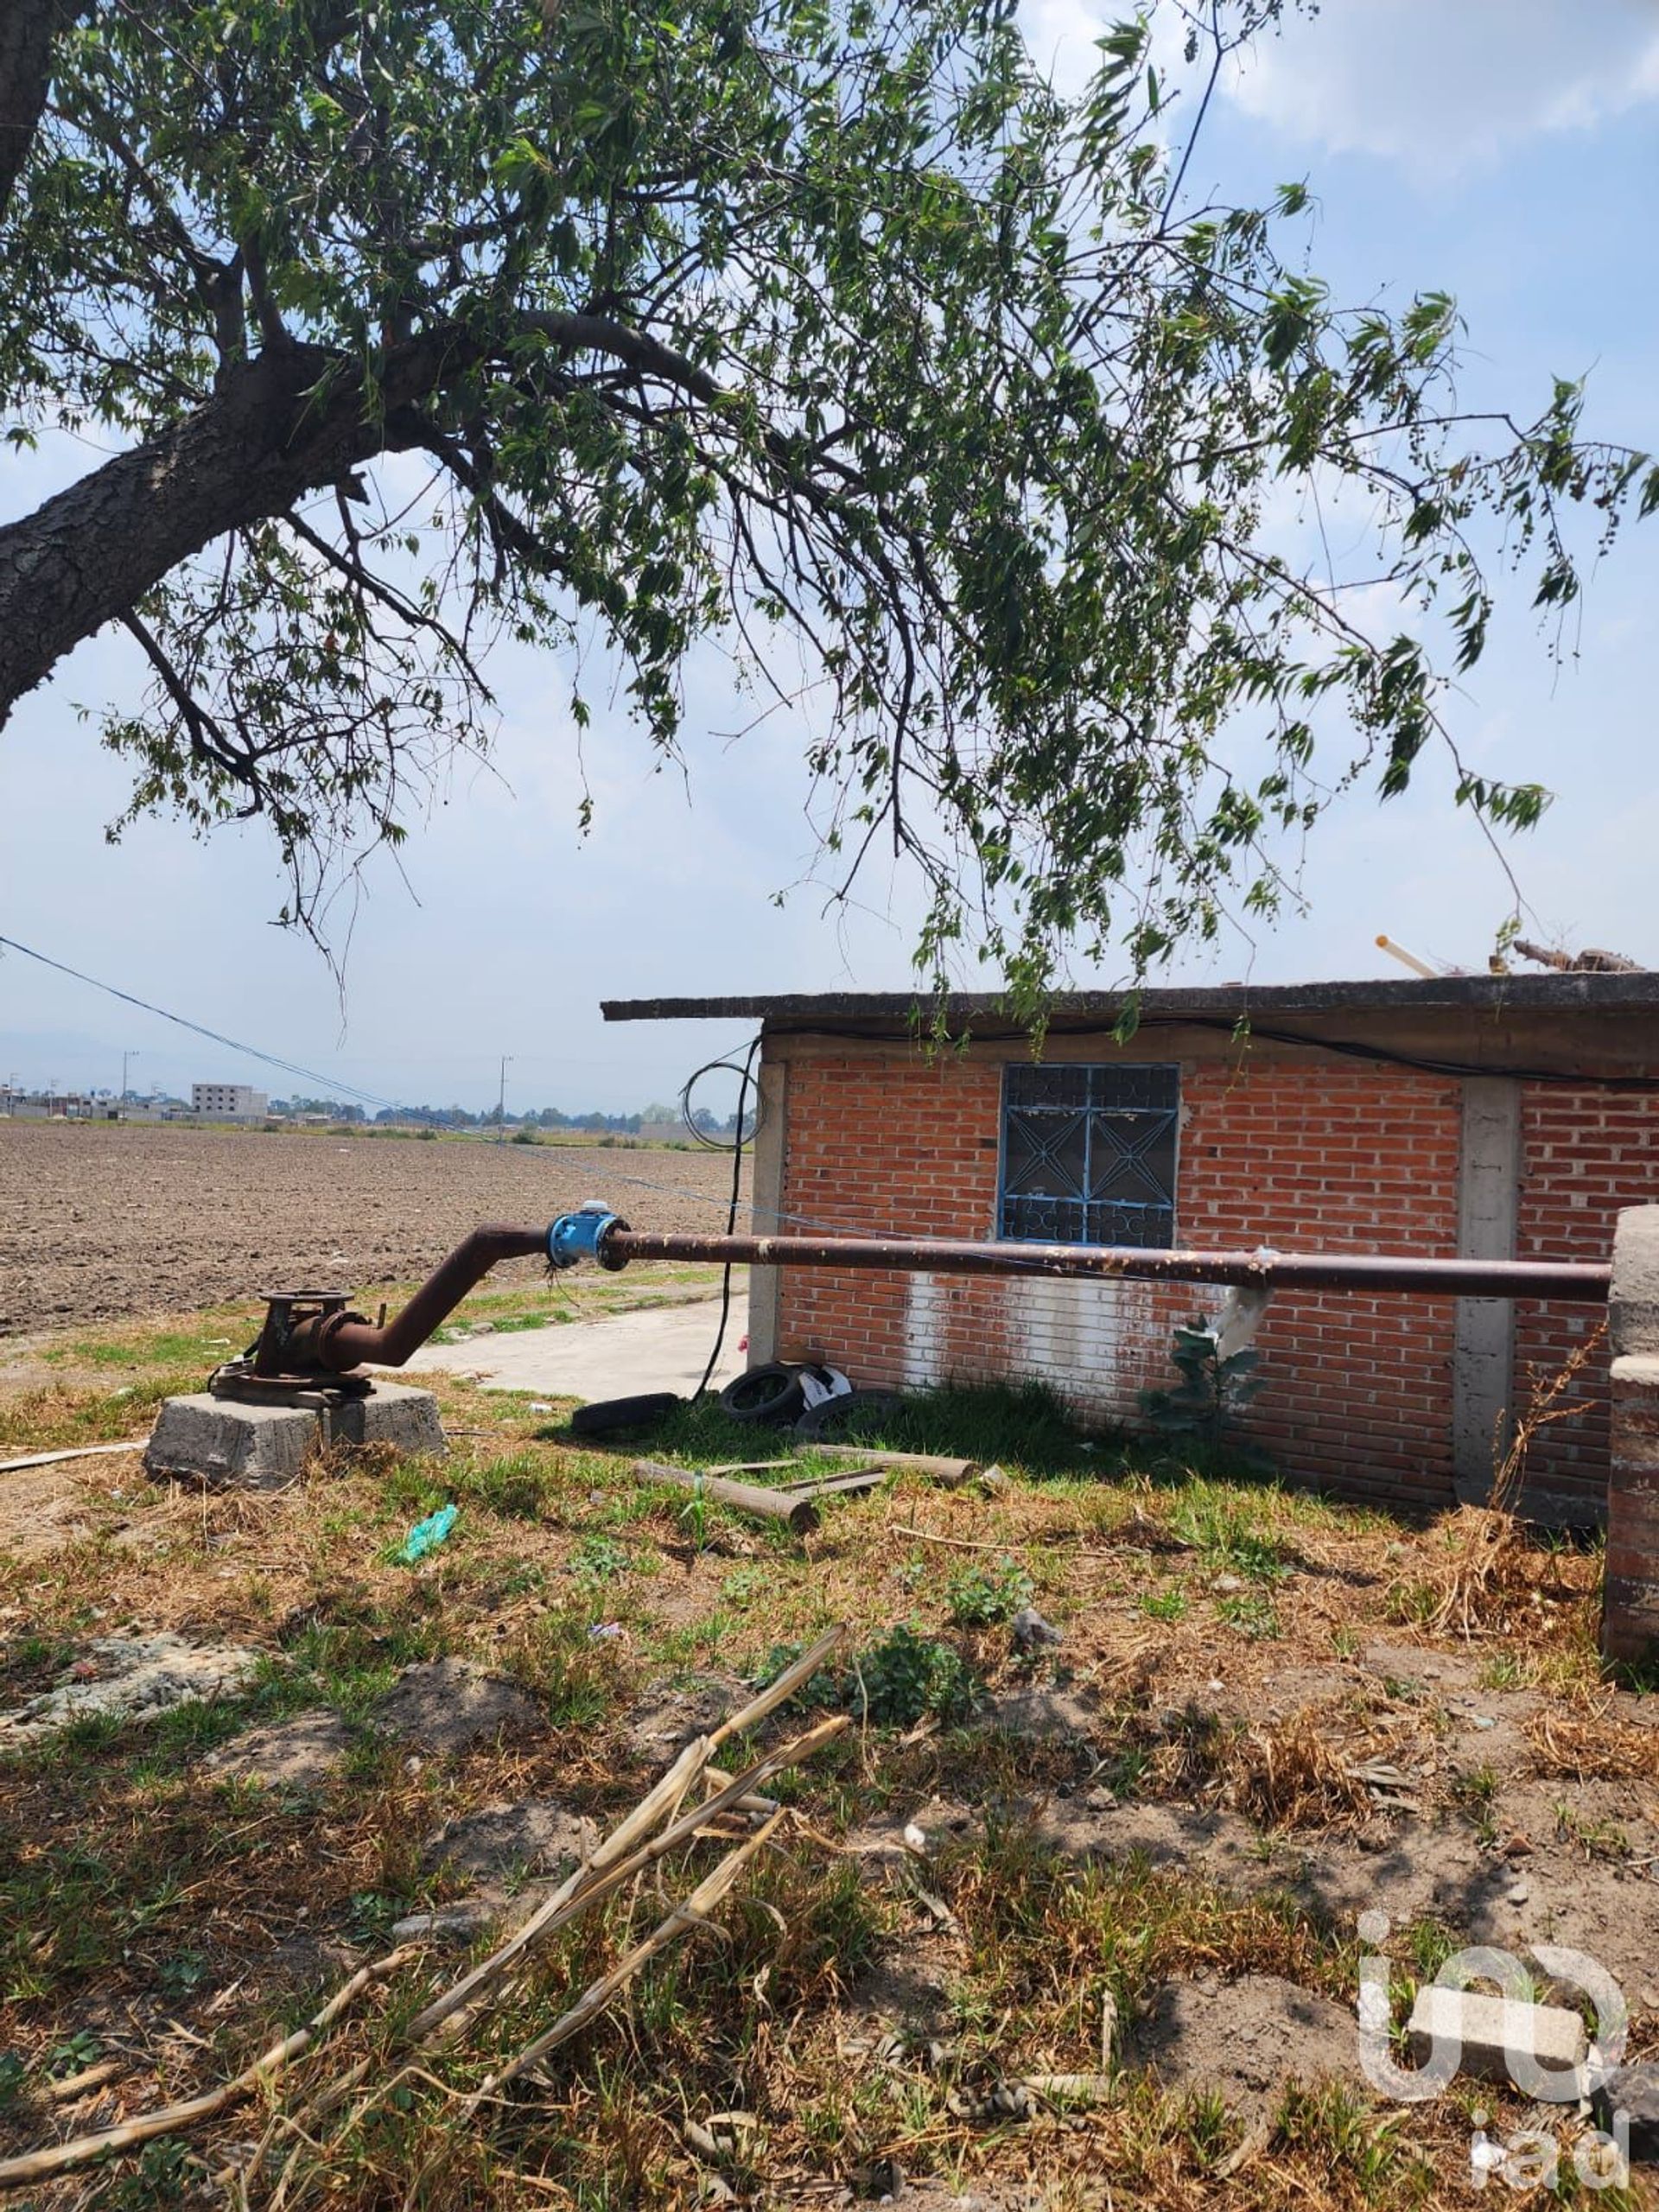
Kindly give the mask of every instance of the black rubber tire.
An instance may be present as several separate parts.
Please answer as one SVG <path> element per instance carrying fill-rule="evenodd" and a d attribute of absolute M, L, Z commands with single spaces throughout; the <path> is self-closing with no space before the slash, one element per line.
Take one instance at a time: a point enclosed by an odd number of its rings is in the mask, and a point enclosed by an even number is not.
<path fill-rule="evenodd" d="M 683 1400 L 675 1392 L 657 1392 L 589 1403 L 577 1408 L 571 1414 L 569 1428 L 574 1436 L 598 1436 L 654 1425 L 682 1405 Z"/>
<path fill-rule="evenodd" d="M 721 1391 L 719 1402 L 723 1410 L 735 1421 L 756 1425 L 785 1425 L 797 1420 L 804 1408 L 804 1395 L 797 1368 L 780 1363 L 768 1363 L 746 1371 Z"/>
<path fill-rule="evenodd" d="M 849 1440 L 874 1436 L 890 1422 L 892 1415 L 903 1408 L 906 1402 L 900 1394 L 884 1389 L 855 1389 L 826 1400 L 803 1413 L 794 1425 L 794 1435 L 802 1442 Z"/>

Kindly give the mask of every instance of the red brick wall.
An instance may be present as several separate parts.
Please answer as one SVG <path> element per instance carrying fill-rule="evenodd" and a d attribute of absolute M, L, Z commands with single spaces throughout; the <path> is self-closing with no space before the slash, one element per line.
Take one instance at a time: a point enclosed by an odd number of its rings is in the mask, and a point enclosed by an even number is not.
<path fill-rule="evenodd" d="M 1522 1170 L 1516 1256 L 1605 1261 L 1611 1253 L 1616 1214 L 1622 1207 L 1654 1203 L 1659 1193 L 1659 1097 L 1557 1083 L 1524 1085 L 1522 1110 Z M 1529 1478 L 1544 1478 L 1551 1490 L 1599 1501 L 1605 1491 L 1609 1458 L 1608 1355 L 1605 1342 L 1592 1348 L 1573 1386 L 1558 1403 L 1573 1408 L 1569 1417 L 1539 1431 L 1529 1455 Z M 1516 1402 L 1518 1408 L 1599 1330 L 1602 1317 L 1591 1308 L 1528 1301 L 1517 1305 L 1516 1331 Z"/>
<path fill-rule="evenodd" d="M 950 1058 L 931 1067 L 907 1051 L 888 1057 L 840 1057 L 828 1047 L 822 1058 L 791 1058 L 788 1085 L 783 1211 L 800 1224 L 855 1233 L 896 1232 L 942 1237 L 994 1235 L 999 1151 L 1000 1067 Z M 785 1358 L 821 1351 L 863 1382 L 891 1384 L 904 1379 L 905 1316 L 910 1279 L 903 1274 L 809 1268 L 784 1273 L 781 1287 L 779 1352 Z"/>
<path fill-rule="evenodd" d="M 1176 1238 L 1193 1245 L 1456 1253 L 1461 1093 L 1457 1082 L 1404 1070 L 1316 1060 L 1184 1061 Z M 1178 1286 L 1044 1284 L 803 1269 L 782 1277 L 779 1356 L 824 1355 L 872 1384 L 1035 1371 L 1066 1379 L 1069 1394 L 1100 1414 L 1131 1418 L 1142 1386 L 1168 1378 L 1166 1347 L 1174 1320 L 1224 1295 Z M 995 1235 L 1001 1068 L 988 1059 L 925 1064 L 902 1045 L 880 1056 L 825 1045 L 791 1054 L 783 1207 L 814 1224 L 854 1231 L 981 1236 Z M 1374 1496 L 1439 1504 L 1451 1500 L 1453 1303 L 1330 1294 L 1276 1300 L 1257 1337 L 1266 1382 L 1250 1417 L 1254 1432 L 1286 1471 Z"/>

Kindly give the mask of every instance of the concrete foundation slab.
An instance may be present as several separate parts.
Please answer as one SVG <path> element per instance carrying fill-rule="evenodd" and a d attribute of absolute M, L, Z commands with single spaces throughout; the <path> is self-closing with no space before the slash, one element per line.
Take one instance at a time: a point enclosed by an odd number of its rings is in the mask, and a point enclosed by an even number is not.
<path fill-rule="evenodd" d="M 435 1398 L 430 1392 L 380 1382 L 367 1396 L 332 1406 L 320 1398 L 307 1397 L 292 1405 L 249 1405 L 199 1392 L 164 1402 L 144 1453 L 144 1467 L 152 1477 L 184 1478 L 224 1486 L 262 1490 L 282 1488 L 298 1477 L 308 1458 L 322 1446 L 385 1444 L 409 1456 L 442 1456 L 447 1449 Z"/>

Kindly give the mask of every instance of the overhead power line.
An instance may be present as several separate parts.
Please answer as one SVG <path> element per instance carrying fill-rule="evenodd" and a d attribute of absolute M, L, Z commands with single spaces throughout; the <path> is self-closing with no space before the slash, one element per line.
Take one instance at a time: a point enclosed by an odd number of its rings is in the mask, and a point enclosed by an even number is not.
<path fill-rule="evenodd" d="M 345 1095 L 363 1104 L 397 1111 L 398 1103 L 290 1061 L 223 1033 L 79 970 L 18 941 L 0 935 L 0 947 L 21 953 L 41 964 L 210 1041 L 320 1087 L 326 1095 Z"/>

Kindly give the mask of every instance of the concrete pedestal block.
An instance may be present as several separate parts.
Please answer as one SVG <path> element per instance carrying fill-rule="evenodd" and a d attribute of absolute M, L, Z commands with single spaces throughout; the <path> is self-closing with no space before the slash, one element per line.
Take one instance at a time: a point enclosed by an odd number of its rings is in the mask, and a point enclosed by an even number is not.
<path fill-rule="evenodd" d="M 1659 1657 L 1659 1205 L 1624 1210 L 1618 1217 L 1614 1244 L 1609 1325 L 1613 1357 L 1611 1370 L 1611 1426 L 1607 1541 L 1601 1645 L 1606 1657 L 1638 1665 Z"/>
<path fill-rule="evenodd" d="M 331 1404 L 319 1396 L 304 1395 L 289 1405 L 247 1404 L 200 1392 L 165 1401 L 145 1451 L 144 1467 L 152 1477 L 176 1477 L 230 1487 L 264 1490 L 281 1488 L 296 1478 L 312 1453 L 322 1446 L 385 1444 L 409 1456 L 443 1456 L 447 1449 L 435 1398 L 431 1392 L 378 1382 L 367 1396 Z"/>
<path fill-rule="evenodd" d="M 378 1379 L 368 1396 L 346 1401 L 332 1413 L 330 1440 L 349 1446 L 386 1444 L 405 1456 L 445 1457 L 448 1449 L 435 1395 L 429 1391 Z"/>

